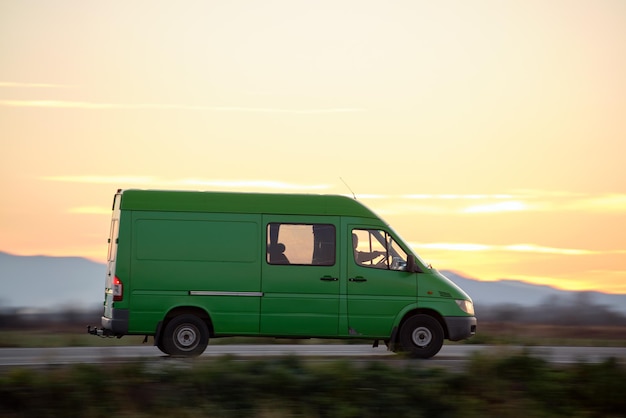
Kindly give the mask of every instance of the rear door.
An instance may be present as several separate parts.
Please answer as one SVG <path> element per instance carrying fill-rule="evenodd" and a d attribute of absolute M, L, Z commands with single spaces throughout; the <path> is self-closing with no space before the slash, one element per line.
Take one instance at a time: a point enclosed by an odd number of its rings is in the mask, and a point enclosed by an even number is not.
<path fill-rule="evenodd" d="M 339 278 L 340 267 L 337 242 L 339 237 L 339 217 L 320 216 L 263 215 L 263 222 L 265 233 L 265 259 L 262 265 L 261 334 L 281 336 L 336 336 L 338 332 L 340 283 Z"/>
<path fill-rule="evenodd" d="M 110 318 L 112 313 L 113 297 L 113 282 L 115 275 L 115 268 L 116 264 L 119 235 L 120 207 L 122 193 L 117 193 L 114 197 L 112 212 L 112 216 L 108 241 L 107 267 L 105 281 L 105 307 L 104 316 Z"/>

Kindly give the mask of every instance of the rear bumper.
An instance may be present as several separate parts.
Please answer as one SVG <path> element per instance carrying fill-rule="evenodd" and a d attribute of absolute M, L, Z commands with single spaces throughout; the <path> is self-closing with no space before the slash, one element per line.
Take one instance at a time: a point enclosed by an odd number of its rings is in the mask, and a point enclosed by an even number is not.
<path fill-rule="evenodd" d="M 111 317 L 102 316 L 101 320 L 101 324 L 104 329 L 110 330 L 113 334 L 118 335 L 124 335 L 128 333 L 128 325 L 129 313 L 128 309 L 117 309 L 113 308 Z"/>
<path fill-rule="evenodd" d="M 448 331 L 448 339 L 451 341 L 456 341 L 468 338 L 474 335 L 476 331 L 477 321 L 476 317 L 472 316 L 472 317 L 443 317 Z"/>

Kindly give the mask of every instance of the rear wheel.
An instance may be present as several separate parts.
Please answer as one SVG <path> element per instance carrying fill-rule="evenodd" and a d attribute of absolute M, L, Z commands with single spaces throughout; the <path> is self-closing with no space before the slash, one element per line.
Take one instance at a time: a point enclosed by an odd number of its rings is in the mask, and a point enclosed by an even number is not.
<path fill-rule="evenodd" d="M 444 336 L 444 331 L 439 321 L 429 315 L 419 314 L 407 319 L 400 329 L 399 339 L 402 350 L 408 352 L 411 357 L 420 358 L 431 358 L 439 352 L 443 344 Z"/>
<path fill-rule="evenodd" d="M 166 353 L 172 356 L 197 356 L 203 353 L 208 344 L 209 336 L 208 328 L 205 322 L 201 319 L 194 315 L 187 314 L 177 316 L 170 320 L 165 327 L 159 348 Z"/>
<path fill-rule="evenodd" d="M 163 344 L 163 339 L 162 336 L 157 342 L 156 340 L 155 344 L 159 350 L 165 354 L 168 354 Z"/>

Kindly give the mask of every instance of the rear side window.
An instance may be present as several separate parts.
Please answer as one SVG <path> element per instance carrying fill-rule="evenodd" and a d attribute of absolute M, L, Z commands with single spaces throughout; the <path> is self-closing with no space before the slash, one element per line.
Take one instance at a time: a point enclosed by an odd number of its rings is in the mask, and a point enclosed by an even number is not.
<path fill-rule="evenodd" d="M 274 265 L 283 264 L 323 266 L 331 266 L 335 264 L 336 252 L 336 233 L 334 225 L 328 224 L 292 224 L 270 223 L 267 227 L 267 242 L 266 246 L 267 262 Z"/>

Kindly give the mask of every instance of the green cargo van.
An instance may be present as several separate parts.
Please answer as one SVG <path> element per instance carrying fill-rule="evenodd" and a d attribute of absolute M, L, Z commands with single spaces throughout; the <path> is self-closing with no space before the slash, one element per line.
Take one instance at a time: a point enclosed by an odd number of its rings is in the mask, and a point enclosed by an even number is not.
<path fill-rule="evenodd" d="M 264 336 L 294 338 L 355 339 L 383 340 L 392 351 L 406 352 L 413 357 L 429 358 L 438 353 L 445 338 L 454 341 L 471 337 L 477 331 L 472 299 L 451 281 L 422 261 L 389 225 L 357 200 L 342 196 L 322 195 L 133 190 L 119 190 L 114 197 L 109 243 L 102 328 L 90 328 L 88 332 L 98 335 L 154 335 L 155 345 L 164 353 L 175 356 L 196 356 L 204 351 L 210 338 L 233 336 Z"/>

